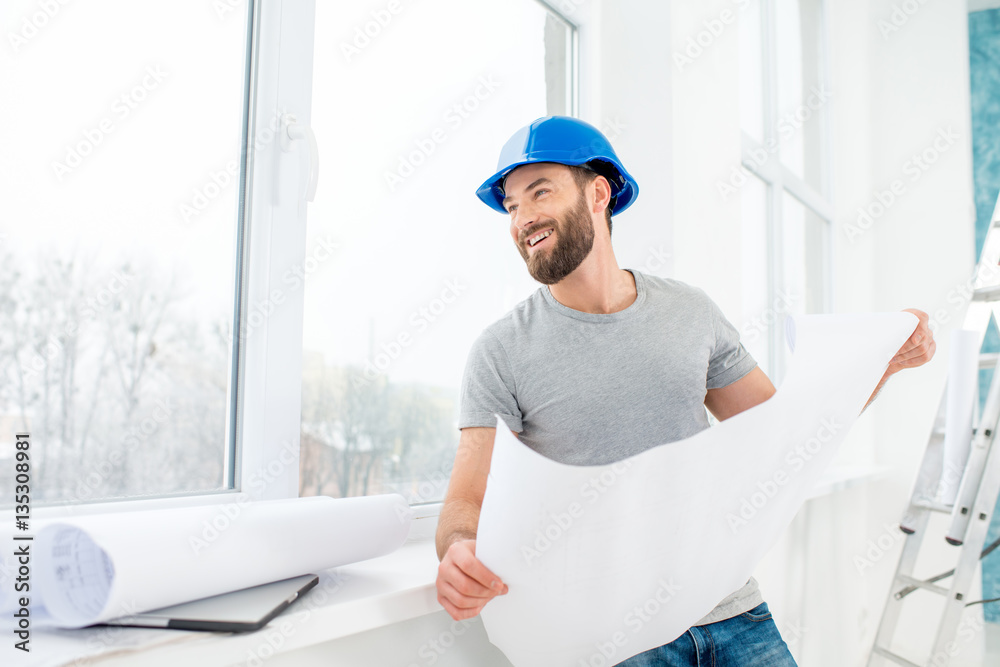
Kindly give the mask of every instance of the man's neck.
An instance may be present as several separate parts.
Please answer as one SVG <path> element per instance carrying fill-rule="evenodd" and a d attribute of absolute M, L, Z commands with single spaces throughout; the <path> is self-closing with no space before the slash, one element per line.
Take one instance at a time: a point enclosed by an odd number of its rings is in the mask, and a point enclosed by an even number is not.
<path fill-rule="evenodd" d="M 619 268 L 613 254 L 602 260 L 597 254 L 592 252 L 577 269 L 561 281 L 548 287 L 553 297 L 564 306 L 586 313 L 605 314 L 621 311 L 631 305 L 638 296 L 633 273 Z"/>

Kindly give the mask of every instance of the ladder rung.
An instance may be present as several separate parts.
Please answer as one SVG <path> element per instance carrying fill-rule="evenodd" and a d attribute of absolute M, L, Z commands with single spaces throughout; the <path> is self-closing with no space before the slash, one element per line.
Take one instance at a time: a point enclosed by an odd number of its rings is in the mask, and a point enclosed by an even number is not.
<path fill-rule="evenodd" d="M 911 586 L 920 588 L 937 593 L 945 597 L 950 596 L 950 590 L 915 578 L 911 576 L 901 574 L 897 574 L 896 577 L 897 581 L 907 584 Z"/>
<path fill-rule="evenodd" d="M 974 290 L 972 300 L 986 302 L 1000 300 L 1000 285 L 994 285 L 980 288 Z"/>
<path fill-rule="evenodd" d="M 947 514 L 953 513 L 954 505 L 924 500 L 912 502 L 913 507 Z"/>
<path fill-rule="evenodd" d="M 872 649 L 874 653 L 906 667 L 922 667 L 906 659 L 881 647 L 876 646 Z"/>
<path fill-rule="evenodd" d="M 1000 357 L 1000 353 L 992 352 L 994 353 L 982 353 L 979 357 L 979 369 L 992 369 L 996 366 L 998 357 Z"/>

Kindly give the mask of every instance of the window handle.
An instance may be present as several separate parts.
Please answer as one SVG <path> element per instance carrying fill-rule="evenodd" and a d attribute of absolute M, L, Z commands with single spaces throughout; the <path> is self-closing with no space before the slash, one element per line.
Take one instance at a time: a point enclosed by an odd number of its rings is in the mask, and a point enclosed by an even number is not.
<path fill-rule="evenodd" d="M 282 131 L 280 137 L 281 148 L 283 152 L 290 152 L 294 149 L 293 142 L 301 140 L 307 141 L 309 152 L 309 175 L 305 193 L 305 199 L 310 202 L 314 201 L 318 180 L 318 172 L 319 164 L 318 147 L 314 132 L 311 127 L 298 123 L 296 117 L 289 112 L 282 115 Z"/>

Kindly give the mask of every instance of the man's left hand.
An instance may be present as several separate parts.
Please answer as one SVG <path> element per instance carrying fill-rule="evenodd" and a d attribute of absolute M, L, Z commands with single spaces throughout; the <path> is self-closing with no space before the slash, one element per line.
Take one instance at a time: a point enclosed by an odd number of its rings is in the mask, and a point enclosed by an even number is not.
<path fill-rule="evenodd" d="M 931 360 L 936 349 L 936 344 L 929 326 L 929 317 L 925 312 L 915 309 L 905 309 L 905 312 L 909 312 L 917 316 L 919 320 L 917 327 L 889 362 L 887 369 L 869 398 L 862 412 L 871 404 L 891 375 L 903 369 L 919 367 Z"/>
<path fill-rule="evenodd" d="M 919 323 L 914 331 L 892 359 L 886 372 L 887 376 L 904 369 L 918 367 L 925 364 L 931 360 L 936 350 L 936 344 L 929 326 L 929 318 L 926 312 L 915 309 L 904 309 L 919 318 Z"/>

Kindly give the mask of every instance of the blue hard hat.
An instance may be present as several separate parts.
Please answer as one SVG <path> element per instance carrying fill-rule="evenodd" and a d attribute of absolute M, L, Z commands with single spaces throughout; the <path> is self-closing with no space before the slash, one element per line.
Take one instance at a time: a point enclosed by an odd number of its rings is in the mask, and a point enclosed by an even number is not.
<path fill-rule="evenodd" d="M 535 162 L 551 162 L 588 168 L 607 178 L 612 188 L 611 213 L 615 215 L 630 206 L 638 195 L 638 187 L 634 178 L 625 170 L 607 138 L 595 127 L 579 119 L 563 116 L 550 116 L 541 118 L 522 128 L 511 137 L 501 150 L 497 171 L 478 188 L 477 195 L 484 203 L 501 213 L 507 213 L 501 203 L 505 196 L 503 182 L 507 175 L 517 167 Z"/>

